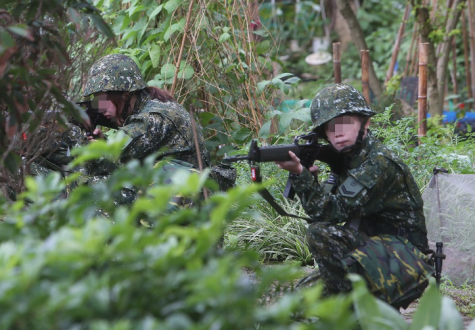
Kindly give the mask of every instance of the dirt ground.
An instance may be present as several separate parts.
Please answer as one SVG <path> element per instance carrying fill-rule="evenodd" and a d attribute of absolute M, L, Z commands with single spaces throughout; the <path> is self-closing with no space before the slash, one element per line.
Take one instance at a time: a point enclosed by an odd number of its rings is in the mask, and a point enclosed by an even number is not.
<path fill-rule="evenodd" d="M 404 318 L 409 324 L 412 322 L 412 318 L 417 309 L 417 302 L 414 302 L 409 305 L 407 309 L 402 309 L 400 310 L 401 314 Z M 464 315 L 462 312 L 463 321 L 464 325 L 464 329 L 468 329 L 468 327 L 473 320 L 474 318 L 468 315 Z"/>

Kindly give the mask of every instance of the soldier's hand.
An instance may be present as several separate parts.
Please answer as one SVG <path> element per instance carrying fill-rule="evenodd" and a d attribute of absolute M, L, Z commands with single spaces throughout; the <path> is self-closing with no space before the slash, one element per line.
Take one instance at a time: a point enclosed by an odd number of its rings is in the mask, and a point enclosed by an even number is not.
<path fill-rule="evenodd" d="M 292 151 L 289 151 L 289 155 L 291 159 L 292 160 L 281 162 L 275 162 L 273 163 L 277 164 L 280 169 L 284 169 L 292 173 L 300 175 L 301 174 L 303 170 L 303 166 L 301 165 L 300 160 Z"/>
<path fill-rule="evenodd" d="M 98 139 L 104 139 L 104 136 L 102 131 L 98 128 L 96 128 L 92 133 L 92 135 L 88 135 L 87 138 L 88 140 L 92 142 L 97 140 Z"/>
<path fill-rule="evenodd" d="M 315 165 L 312 165 L 309 169 L 310 172 L 315 175 L 316 174 L 318 173 L 319 167 Z"/>

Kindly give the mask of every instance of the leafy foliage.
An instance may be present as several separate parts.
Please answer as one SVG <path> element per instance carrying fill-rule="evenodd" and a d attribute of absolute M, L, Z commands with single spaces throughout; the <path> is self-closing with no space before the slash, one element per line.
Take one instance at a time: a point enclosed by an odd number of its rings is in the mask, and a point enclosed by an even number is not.
<path fill-rule="evenodd" d="M 225 226 L 246 211 L 253 202 L 258 185 L 244 185 L 231 189 L 228 194 L 214 193 L 210 199 L 173 213 L 166 213 L 167 201 L 177 193 L 197 201 L 204 182 L 197 173 L 177 172 L 171 185 L 163 185 L 159 170 L 153 168 L 153 157 L 142 162 L 132 161 L 114 173 L 108 181 L 93 185 L 82 185 L 71 191 L 68 199 L 57 199 L 58 194 L 79 177 L 76 173 L 62 180 L 57 172 L 45 177 L 27 178 L 27 189 L 14 204 L 1 202 L 0 260 L 1 268 L 0 327 L 10 329 L 42 329 L 63 328 L 86 329 L 184 329 L 256 329 L 352 329 L 359 323 L 362 329 L 381 329 L 382 323 L 388 328 L 420 330 L 427 325 L 440 325 L 442 329 L 462 329 L 456 321 L 460 317 L 448 299 L 441 296 L 433 283 L 421 300 L 418 315 L 411 326 L 405 324 L 396 311 L 370 294 L 361 278 L 353 276 L 355 291 L 350 295 L 339 295 L 327 298 L 322 297 L 322 285 L 299 291 L 292 291 L 292 283 L 301 273 L 292 265 L 264 267 L 252 251 L 237 253 L 219 248 Z M 111 138 L 110 145 L 99 144 L 76 150 L 79 160 L 83 154 L 97 153 L 94 149 L 102 148 L 103 154 L 113 158 L 118 156 L 123 141 L 117 136 Z M 132 183 L 141 190 L 140 195 L 133 204 L 118 206 L 112 202 L 114 195 Z M 271 301 L 267 299 L 279 286 L 284 293 Z M 153 224 L 150 229 L 137 224 L 143 219 Z M 129 173 L 142 173 L 136 177 Z"/>
<path fill-rule="evenodd" d="M 232 143 L 248 142 L 251 136 L 256 136 L 264 120 L 266 113 L 274 109 L 270 101 L 277 90 L 287 93 L 289 88 L 298 79 L 285 76 L 271 78 L 272 84 L 260 80 L 272 76 L 272 61 L 270 56 L 273 46 L 264 30 L 251 30 L 252 21 L 256 19 L 251 12 L 251 0 L 234 1 L 229 3 L 216 0 L 199 0 L 192 2 L 173 0 L 133 0 L 126 3 L 111 1 L 99 1 L 97 6 L 106 12 L 105 18 L 111 25 L 118 38 L 119 47 L 112 51 L 124 53 L 136 60 L 149 85 L 171 90 L 175 97 L 188 108 L 192 106 L 198 109 L 201 123 L 208 138 L 207 148 L 221 156 L 232 148 Z"/>
<path fill-rule="evenodd" d="M 49 138 L 48 134 L 38 141 L 37 130 L 42 123 L 51 122 L 64 123 L 66 119 L 57 111 L 60 107 L 65 115 L 73 117 L 79 122 L 87 121 L 85 113 L 71 101 L 78 93 L 78 87 L 75 95 L 68 94 L 70 79 L 79 73 L 81 68 L 75 61 L 85 53 L 80 49 L 88 38 L 97 38 L 97 28 L 108 38 L 114 38 L 113 34 L 103 20 L 97 8 L 82 0 L 71 0 L 65 4 L 60 0 L 44 1 L 38 0 L 20 1 L 8 0 L 2 2 L 3 7 L 0 11 L 0 160 L 0 181 L 5 192 L 7 184 L 12 191 L 19 192 L 23 186 L 23 172 L 28 173 L 29 164 L 41 154 L 41 146 L 45 145 Z M 52 109 L 56 110 L 49 119 L 45 119 L 45 114 Z M 19 166 L 22 160 L 27 166 Z M 93 51 L 88 57 L 93 57 Z"/>

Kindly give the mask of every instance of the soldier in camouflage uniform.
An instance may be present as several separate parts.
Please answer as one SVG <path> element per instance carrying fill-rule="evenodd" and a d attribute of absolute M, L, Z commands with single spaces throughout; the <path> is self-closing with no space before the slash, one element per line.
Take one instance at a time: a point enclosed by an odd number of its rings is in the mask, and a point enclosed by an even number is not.
<path fill-rule="evenodd" d="M 55 117 L 58 113 L 52 110 L 47 110 L 43 118 L 43 125 L 40 126 L 34 137 L 32 136 L 25 136 L 26 139 L 35 138 L 36 149 L 42 154 L 30 165 L 30 173 L 35 176 L 40 175 L 46 176 L 52 172 L 58 172 L 65 177 L 68 173 L 77 172 L 85 173 L 85 169 L 81 167 L 70 168 L 69 164 L 73 159 L 71 152 L 72 148 L 77 148 L 86 145 L 87 141 L 84 134 L 78 126 L 68 123 L 66 127 L 62 127 L 55 122 Z M 70 190 L 76 186 L 76 183 L 70 183 L 60 197 L 65 198 L 69 195 Z"/>
<path fill-rule="evenodd" d="M 130 137 L 121 155 L 120 161 L 124 163 L 132 159 L 143 159 L 154 152 L 158 152 L 157 159 L 168 157 L 186 162 L 197 168 L 198 163 L 189 113 L 168 93 L 155 87 L 147 87 L 135 62 L 130 58 L 121 54 L 114 54 L 103 57 L 91 67 L 83 96 L 88 97 L 94 94 L 93 105 L 95 107 Z M 203 167 L 208 167 L 210 163 L 210 157 L 205 147 L 202 132 L 198 129 L 198 139 Z"/>
<path fill-rule="evenodd" d="M 157 153 L 157 161 L 167 159 L 166 171 L 187 167 L 191 170 L 199 168 L 198 154 L 195 145 L 190 114 L 167 92 L 156 87 L 146 86 L 138 67 L 132 59 L 122 54 L 114 54 L 103 57 L 91 67 L 83 95 L 85 97 L 93 96 L 92 105 L 111 121 L 111 125 L 126 133 L 129 139 L 120 156 L 120 163 L 124 163 L 132 159 L 142 160 L 153 153 Z M 197 135 L 202 167 L 206 168 L 211 166 L 210 156 L 205 146 L 202 130 L 197 126 Z M 115 167 L 103 162 L 104 166 L 94 166 L 93 175 L 108 175 Z M 211 177 L 216 178 L 216 171 L 212 171 Z M 100 130 L 95 129 L 94 134 L 100 134 Z M 233 175 L 233 171 L 228 174 Z"/>
<path fill-rule="evenodd" d="M 346 276 L 349 272 L 360 273 L 366 280 L 369 288 L 376 295 L 396 307 L 404 307 L 421 295 L 434 269 L 426 263 L 427 259 L 423 252 L 428 250 L 427 234 L 423 210 L 423 203 L 420 192 L 408 168 L 397 155 L 372 136 L 369 130 L 370 118 L 374 113 L 368 106 L 361 93 L 349 85 L 337 84 L 325 88 L 316 95 L 311 105 L 311 113 L 315 132 L 331 143 L 334 162 L 329 162 L 332 173 L 330 182 L 325 185 L 317 184 L 311 171 L 315 172 L 319 169 L 314 165 L 309 169 L 302 167 L 298 158 L 290 151 L 291 161 L 278 163 L 279 167 L 289 171 L 292 185 L 299 197 L 306 212 L 313 221 L 308 227 L 307 242 L 321 273 L 325 286 L 326 293 L 330 294 L 351 290 L 351 284 Z"/>

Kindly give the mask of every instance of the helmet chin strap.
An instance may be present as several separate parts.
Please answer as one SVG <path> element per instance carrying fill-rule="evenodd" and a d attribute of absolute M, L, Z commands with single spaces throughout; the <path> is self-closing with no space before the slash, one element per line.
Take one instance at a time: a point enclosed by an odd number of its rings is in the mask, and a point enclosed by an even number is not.
<path fill-rule="evenodd" d="M 368 121 L 368 117 L 364 117 L 361 122 L 361 125 L 356 139 L 354 144 L 350 146 L 344 147 L 344 148 L 340 150 L 336 150 L 336 148 L 332 145 L 335 150 L 340 154 L 345 153 L 351 154 L 352 153 L 356 153 L 360 151 L 361 151 L 363 139 L 365 132 L 365 128 L 366 124 Z"/>

